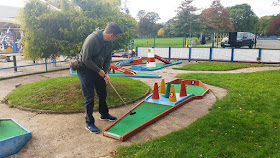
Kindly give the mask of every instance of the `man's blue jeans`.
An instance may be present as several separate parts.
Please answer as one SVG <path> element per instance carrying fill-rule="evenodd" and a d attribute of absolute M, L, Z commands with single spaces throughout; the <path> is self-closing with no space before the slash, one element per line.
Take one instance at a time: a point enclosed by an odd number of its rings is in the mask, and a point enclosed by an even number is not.
<path fill-rule="evenodd" d="M 84 99 L 84 104 L 86 116 L 86 123 L 87 125 L 94 124 L 95 121 L 92 115 L 93 114 L 94 104 L 94 100 L 95 90 L 97 94 L 99 101 L 99 113 L 103 115 L 107 115 L 108 113 L 108 109 L 106 101 L 107 93 L 105 80 L 96 72 L 92 70 L 91 70 L 84 65 L 82 67 L 77 70 L 78 78 L 79 76 L 82 91 Z"/>

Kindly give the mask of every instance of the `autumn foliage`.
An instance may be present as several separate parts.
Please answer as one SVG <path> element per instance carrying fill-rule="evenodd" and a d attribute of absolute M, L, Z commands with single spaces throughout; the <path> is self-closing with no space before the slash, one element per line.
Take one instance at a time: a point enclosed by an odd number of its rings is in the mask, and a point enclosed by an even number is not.
<path fill-rule="evenodd" d="M 279 17 L 275 18 L 275 19 L 271 24 L 268 29 L 267 33 L 271 35 L 279 35 L 280 33 L 280 17 Z"/>
<path fill-rule="evenodd" d="M 158 31 L 158 36 L 162 37 L 163 35 L 164 37 L 164 29 L 162 28 L 161 27 Z"/>
<path fill-rule="evenodd" d="M 230 15 L 226 9 L 221 5 L 220 0 L 214 0 L 211 5 L 210 8 L 203 10 L 201 14 L 201 18 L 204 24 L 204 29 L 208 30 L 217 31 L 222 31 L 226 32 L 227 31 L 231 31 L 233 28 L 230 18 Z"/>

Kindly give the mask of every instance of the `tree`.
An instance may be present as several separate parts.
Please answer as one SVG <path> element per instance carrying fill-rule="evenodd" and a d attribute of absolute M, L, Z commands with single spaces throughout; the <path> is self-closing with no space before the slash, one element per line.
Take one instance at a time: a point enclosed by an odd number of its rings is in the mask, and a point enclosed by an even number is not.
<path fill-rule="evenodd" d="M 143 36 L 152 35 L 156 35 L 158 30 L 156 26 L 156 23 L 160 18 L 158 14 L 154 12 L 150 12 L 146 13 L 144 10 L 140 10 L 137 15 L 137 19 L 140 21 L 137 24 L 137 26 L 138 34 Z"/>
<path fill-rule="evenodd" d="M 52 9 L 47 3 L 43 3 L 39 0 L 30 0 L 22 10 L 20 18 L 21 28 L 25 34 L 23 41 L 25 46 L 23 52 L 26 57 L 33 60 L 40 58 L 45 58 L 54 57 L 59 55 L 72 56 L 77 54 L 80 50 L 83 42 L 88 35 L 98 27 L 103 29 L 109 22 L 114 22 L 118 23 L 124 31 L 123 35 L 119 39 L 119 40 L 113 43 L 113 49 L 125 48 L 131 39 L 135 32 L 136 22 L 130 15 L 120 12 L 119 8 L 106 1 L 114 2 L 114 0 L 101 1 L 95 0 L 75 0 L 75 5 L 66 0 L 60 0 L 56 6 L 65 9 Z M 61 7 L 63 6 L 69 6 L 67 7 Z"/>
<path fill-rule="evenodd" d="M 267 33 L 271 35 L 278 35 L 279 37 L 280 33 L 280 17 L 279 17 L 275 18 L 275 19 L 271 24 L 268 29 Z"/>
<path fill-rule="evenodd" d="M 201 20 L 204 24 L 204 30 L 210 32 L 227 32 L 232 30 L 233 29 L 232 24 L 230 19 L 230 15 L 226 9 L 221 5 L 220 0 L 214 0 L 211 5 L 210 8 L 203 10 L 201 14 Z"/>
<path fill-rule="evenodd" d="M 41 25 L 39 21 L 35 19 L 37 19 L 41 16 L 50 12 L 50 10 L 46 5 L 42 3 L 37 0 L 32 0 L 27 3 L 22 11 L 21 25 L 21 29 L 25 31 L 25 36 L 23 37 L 24 47 L 24 48 L 23 52 L 26 57 L 30 59 L 35 60 L 42 57 L 49 57 L 53 52 L 53 55 L 57 54 L 57 50 L 53 50 L 52 44 L 48 44 L 48 42 L 50 43 L 51 42 L 49 37 L 50 36 L 45 33 L 43 28 L 37 27 Z M 40 39 L 40 38 L 44 36 L 44 40 Z"/>
<path fill-rule="evenodd" d="M 167 22 L 164 28 L 165 30 L 165 34 L 167 34 L 170 36 L 184 36 L 187 34 L 189 34 L 191 27 L 193 33 L 199 33 L 200 31 L 200 23 L 199 16 L 193 13 L 198 10 L 197 8 L 191 5 L 191 2 L 192 4 L 193 0 L 183 0 L 177 10 L 177 13 L 175 17 Z"/>
<path fill-rule="evenodd" d="M 168 20 L 165 24 L 163 29 L 165 30 L 165 35 L 167 35 L 171 37 L 174 33 L 175 35 L 174 28 L 174 27 L 176 23 L 173 17 L 172 19 Z"/>
<path fill-rule="evenodd" d="M 72 5 L 70 0 L 45 0 L 45 1 L 47 4 L 52 6 L 58 9 L 65 10 L 69 10 L 74 9 Z"/>
<path fill-rule="evenodd" d="M 137 18 L 140 22 L 140 19 L 144 18 L 146 14 L 146 11 L 144 10 L 139 10 L 137 14 Z"/>
<path fill-rule="evenodd" d="M 157 35 L 161 37 L 164 36 L 164 30 L 165 29 L 161 28 L 158 30 L 158 34 Z"/>
<path fill-rule="evenodd" d="M 148 21 L 155 24 L 160 18 L 158 14 L 154 12 L 148 12 L 145 16 L 144 18 L 148 19 Z"/>
<path fill-rule="evenodd" d="M 257 29 L 259 34 L 267 34 L 268 29 L 272 22 L 274 21 L 275 17 L 271 16 L 263 16 L 265 17 L 261 17 L 258 21 L 258 29 Z"/>
<path fill-rule="evenodd" d="M 246 4 L 240 4 L 242 5 L 237 5 L 230 7 L 226 8 L 230 14 L 231 19 L 235 30 L 237 31 L 250 32 L 254 32 L 257 30 L 257 26 L 258 18 L 254 12 L 252 10 L 250 5 Z"/>

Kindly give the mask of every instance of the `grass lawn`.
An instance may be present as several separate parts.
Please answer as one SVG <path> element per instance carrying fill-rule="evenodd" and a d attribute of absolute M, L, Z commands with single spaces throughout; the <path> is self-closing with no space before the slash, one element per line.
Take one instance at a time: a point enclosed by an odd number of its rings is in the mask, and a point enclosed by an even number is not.
<path fill-rule="evenodd" d="M 189 64 L 184 66 L 180 68 L 174 68 L 172 69 L 185 70 L 202 71 L 225 71 L 238 69 L 242 68 L 255 67 L 262 67 L 267 66 L 269 65 L 260 64 L 242 63 L 237 63 L 219 62 L 199 62 L 195 64 Z"/>
<path fill-rule="evenodd" d="M 148 43 L 148 47 L 153 47 L 155 42 L 155 46 L 158 47 L 177 47 L 181 48 L 186 47 L 185 45 L 185 37 L 178 37 L 174 38 L 155 38 L 155 40 L 154 42 L 154 38 L 146 38 L 134 39 L 134 46 L 137 47 L 146 47 Z M 192 37 L 192 43 L 193 47 L 195 47 L 197 41 L 198 46 L 199 44 L 200 44 L 200 40 L 195 37 Z M 189 43 L 190 39 L 188 38 L 186 38 L 186 39 Z M 199 46 L 200 47 L 211 47 L 209 46 Z"/>
<path fill-rule="evenodd" d="M 70 76 L 68 77 L 52 78 L 28 84 L 22 85 L 12 91 L 6 98 L 9 104 L 29 108 L 43 110 L 63 111 L 68 110 L 84 110 L 83 102 L 84 102 L 81 89 L 79 80 L 77 76 Z M 137 80 L 130 79 L 130 78 L 110 76 L 111 82 L 123 98 L 125 102 L 138 98 L 142 96 L 149 90 L 149 86 L 142 82 Z M 107 89 L 107 103 L 109 107 L 113 107 L 122 102 L 118 96 L 112 88 L 108 84 Z M 98 99 L 95 94 L 95 108 L 98 107 Z"/>
<path fill-rule="evenodd" d="M 122 146 L 118 148 L 118 153 L 113 157 L 185 157 L 189 158 L 198 157 L 273 157 L 280 157 L 280 107 L 280 69 L 273 71 L 265 71 L 250 73 L 228 74 L 201 73 L 199 74 L 181 74 L 176 77 L 190 79 L 198 79 L 205 83 L 224 88 L 229 90 L 227 96 L 222 99 L 217 101 L 210 110 L 210 113 L 199 119 L 186 128 L 171 133 L 165 136 L 142 143 L 136 143 L 129 146 Z"/>

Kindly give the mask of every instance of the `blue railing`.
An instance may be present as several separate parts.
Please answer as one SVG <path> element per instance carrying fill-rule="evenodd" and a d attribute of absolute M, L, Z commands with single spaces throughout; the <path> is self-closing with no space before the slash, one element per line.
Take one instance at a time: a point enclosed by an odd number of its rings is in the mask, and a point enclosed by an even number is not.
<path fill-rule="evenodd" d="M 192 47 L 186 48 L 174 48 L 168 47 L 170 48 L 154 48 L 155 50 L 155 54 L 156 54 L 164 58 L 171 60 L 171 59 L 176 60 L 188 60 L 189 62 L 194 61 L 208 61 L 235 62 L 242 62 L 255 63 L 280 64 L 280 50 L 255 49 L 237 49 L 233 48 L 229 49 L 221 48 L 190 48 Z M 146 57 L 147 55 L 147 49 L 149 48 L 143 47 L 137 47 L 136 50 L 136 55 L 140 57 Z"/>
<path fill-rule="evenodd" d="M 9 67 L 0 68 L 0 70 L 13 69 L 14 69 L 14 72 L 17 72 L 17 68 L 24 67 L 34 66 L 41 65 L 46 65 L 45 69 L 46 71 L 48 70 L 47 65 L 49 64 L 53 64 L 65 62 L 66 61 L 60 61 L 46 62 L 46 59 L 44 63 L 37 63 L 26 65 L 17 66 L 16 60 L 16 56 L 13 55 L 13 65 L 15 66 Z"/>

